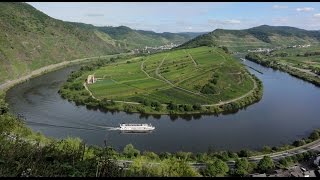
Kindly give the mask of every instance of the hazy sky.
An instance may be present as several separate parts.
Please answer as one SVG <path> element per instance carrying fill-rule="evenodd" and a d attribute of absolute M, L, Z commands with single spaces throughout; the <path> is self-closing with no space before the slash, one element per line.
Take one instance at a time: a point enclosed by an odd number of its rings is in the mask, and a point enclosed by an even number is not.
<path fill-rule="evenodd" d="M 87 23 L 99 26 L 117 26 L 124 25 L 134 29 L 149 30 L 157 32 L 203 32 L 212 31 L 217 28 L 232 29 L 244 29 L 264 24 L 282 26 L 291 26 L 311 30 L 320 30 L 320 3 L 316 2 L 301 3 L 287 2 L 282 3 L 276 2 L 188 2 L 173 2 L 150 2 L 146 3 L 142 2 L 52 2 L 28 2 L 33 6 L 39 10 L 54 18 L 67 21 Z"/>

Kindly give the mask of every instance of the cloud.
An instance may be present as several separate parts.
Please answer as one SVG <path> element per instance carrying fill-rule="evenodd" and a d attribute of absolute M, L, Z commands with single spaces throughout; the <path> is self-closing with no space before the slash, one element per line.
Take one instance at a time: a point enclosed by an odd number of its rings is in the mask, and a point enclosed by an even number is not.
<path fill-rule="evenodd" d="M 302 12 L 307 12 L 312 11 L 315 9 L 311 7 L 305 7 L 303 8 L 297 8 L 296 10 L 299 12 L 304 11 Z"/>
<path fill-rule="evenodd" d="M 289 16 L 277 18 L 273 18 L 270 25 L 279 26 L 290 26 L 308 30 L 319 30 L 320 28 L 320 20 L 319 22 L 320 12 L 319 15 L 315 14 L 313 16 L 309 17 L 297 16 L 295 17 Z"/>
<path fill-rule="evenodd" d="M 274 4 L 273 9 L 285 9 L 289 7 L 287 6 L 285 6 L 275 5 Z"/>
<path fill-rule="evenodd" d="M 226 20 L 226 23 L 231 24 L 240 24 L 242 22 L 239 20 L 235 20 L 231 19 L 233 20 Z"/>
<path fill-rule="evenodd" d="M 239 24 L 242 22 L 239 20 L 232 19 L 230 20 L 222 20 L 214 19 L 210 19 L 209 18 L 208 23 L 218 25 L 228 25 Z"/>
<path fill-rule="evenodd" d="M 320 13 L 316 14 L 313 15 L 313 16 L 318 18 L 319 17 L 320 19 Z"/>
<path fill-rule="evenodd" d="M 87 14 L 84 16 L 93 17 L 100 17 L 105 15 L 103 14 Z"/>

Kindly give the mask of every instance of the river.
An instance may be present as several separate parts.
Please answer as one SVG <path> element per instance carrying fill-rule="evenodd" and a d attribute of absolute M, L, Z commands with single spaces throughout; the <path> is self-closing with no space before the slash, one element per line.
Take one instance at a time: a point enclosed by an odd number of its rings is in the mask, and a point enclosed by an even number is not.
<path fill-rule="evenodd" d="M 267 68 L 250 61 L 244 61 L 243 63 L 263 73 L 259 73 L 250 68 L 248 70 L 253 73 L 264 83 L 264 93 L 261 101 L 233 114 L 216 116 L 212 115 L 201 115 L 181 117 L 171 117 L 167 115 L 146 117 L 139 114 L 128 114 L 124 112 L 103 112 L 99 110 L 91 110 L 83 106 L 78 106 L 61 98 L 57 92 L 70 73 L 80 67 L 78 66 L 67 67 L 35 78 L 14 87 L 7 92 L 6 99 L 12 112 L 16 114 L 23 114 L 28 122 L 36 122 L 26 124 L 31 128 L 42 133 L 47 136 L 58 138 L 73 137 L 79 137 L 89 144 L 104 146 L 105 143 L 112 146 L 118 150 L 122 150 L 129 142 L 142 151 L 147 150 L 157 152 L 172 152 L 179 151 L 204 152 L 208 149 L 238 151 L 242 149 L 259 149 L 265 145 L 274 146 L 285 144 L 309 135 L 313 129 L 320 127 L 320 100 L 320 88 L 282 72 Z M 146 134 L 123 134 L 115 130 L 109 130 L 104 127 L 118 127 L 120 123 L 150 123 L 156 127 L 154 132 Z"/>

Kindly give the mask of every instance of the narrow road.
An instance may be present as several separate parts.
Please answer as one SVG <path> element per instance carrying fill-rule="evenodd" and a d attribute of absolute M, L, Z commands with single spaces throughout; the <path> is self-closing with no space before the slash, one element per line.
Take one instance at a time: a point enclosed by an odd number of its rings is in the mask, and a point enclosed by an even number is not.
<path fill-rule="evenodd" d="M 161 62 L 157 68 L 155 74 L 156 72 L 156 75 L 160 77 L 162 79 L 167 83 L 174 87 L 175 88 L 176 88 L 183 91 L 196 95 L 206 98 L 207 98 L 207 97 L 199 93 L 194 92 L 180 87 L 175 85 L 165 78 L 159 73 L 159 70 L 163 63 L 165 59 L 168 55 L 167 53 L 167 56 L 163 58 Z"/>
<path fill-rule="evenodd" d="M 84 82 L 83 85 L 85 88 L 89 93 L 91 97 L 97 100 L 100 100 L 96 98 L 88 88 L 86 84 L 86 82 Z"/>
<path fill-rule="evenodd" d="M 230 100 L 224 101 L 222 101 L 216 104 L 203 105 L 201 105 L 205 107 L 210 106 L 217 106 L 226 104 L 237 101 L 238 100 L 239 100 L 248 96 L 252 93 L 253 93 L 253 92 L 257 87 L 256 81 L 250 76 L 250 77 L 254 84 L 254 87 L 247 93 L 241 96 Z"/>
<path fill-rule="evenodd" d="M 298 154 L 300 154 L 309 151 L 315 150 L 319 151 L 320 149 L 320 139 L 319 139 L 315 141 L 299 147 L 294 148 L 284 151 L 273 153 L 256 156 L 249 157 L 249 160 L 252 161 L 258 161 L 264 157 L 262 156 L 269 156 L 274 160 L 278 160 L 282 158 L 292 156 Z"/>
<path fill-rule="evenodd" d="M 73 60 L 69 61 L 64 61 L 60 63 L 54 64 L 49 65 L 33 71 L 29 74 L 13 80 L 9 80 L 2 84 L 0 84 L 0 90 L 4 90 L 18 83 L 29 79 L 33 77 L 41 74 L 45 72 L 50 71 L 63 66 L 66 65 L 73 63 L 76 63 L 88 60 L 100 58 L 117 56 L 122 54 L 117 54 L 115 55 L 108 55 L 91 57 L 78 59 Z M 126 54 L 128 53 L 123 53 Z"/>
<path fill-rule="evenodd" d="M 83 83 L 83 85 L 88 92 L 89 92 L 90 96 L 99 101 L 101 100 L 99 99 L 94 96 L 93 95 L 92 93 L 88 88 L 86 84 L 87 83 Z M 140 104 L 142 103 L 134 102 L 122 101 L 118 101 L 114 100 L 114 102 L 119 102 L 129 104 Z M 106 101 L 110 101 L 112 100 L 108 100 Z"/>
<path fill-rule="evenodd" d="M 188 53 L 188 55 L 191 59 L 196 67 L 198 66 L 197 62 L 194 60 L 190 53 L 185 50 L 184 51 L 187 55 Z"/>
<path fill-rule="evenodd" d="M 253 156 L 248 158 L 249 161 L 252 162 L 258 162 L 265 156 L 269 156 L 275 161 L 277 161 L 281 159 L 282 158 L 299 154 L 309 151 L 311 151 L 315 150 L 319 152 L 320 150 L 320 139 L 313 142 L 300 147 L 295 148 L 285 151 L 257 156 Z M 123 167 L 128 168 L 129 166 L 133 161 L 131 160 L 117 160 L 118 165 Z M 204 163 L 190 162 L 189 165 L 196 169 L 201 169 L 206 167 L 206 164 Z M 235 161 L 231 160 L 230 160 L 226 162 L 230 169 L 234 169 L 235 167 Z M 150 163 L 153 164 L 160 164 L 158 163 Z"/>
<path fill-rule="evenodd" d="M 298 70 L 311 75 L 318 77 L 320 77 L 320 75 L 317 74 L 312 72 L 311 70 L 304 69 L 292 66 L 288 64 L 284 63 L 278 63 L 284 66 L 288 66 L 289 68 Z"/>

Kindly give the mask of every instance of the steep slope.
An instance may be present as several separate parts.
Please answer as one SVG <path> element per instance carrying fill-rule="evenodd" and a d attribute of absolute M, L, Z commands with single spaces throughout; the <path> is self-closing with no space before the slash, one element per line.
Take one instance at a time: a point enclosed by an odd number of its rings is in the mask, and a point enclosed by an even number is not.
<path fill-rule="evenodd" d="M 180 46 L 180 48 L 186 48 L 195 47 L 203 45 L 210 45 L 225 46 L 234 51 L 242 51 L 255 48 L 266 47 L 283 46 L 301 44 L 310 44 L 319 43 L 320 37 L 320 31 L 309 31 L 297 28 L 285 26 L 273 26 L 263 25 L 256 27 L 252 28 L 243 30 L 229 30 L 217 29 L 207 34 L 202 35 L 195 38 L 191 40 Z"/>
<path fill-rule="evenodd" d="M 121 52 L 121 49 L 103 40 L 93 31 L 87 28 L 83 28 L 58 20 L 52 18 L 25 3 L 11 3 L 1 2 L 0 5 L 0 62 L 0 83 L 8 79 L 12 79 L 26 74 L 31 71 L 47 65 L 77 58 L 110 54 Z"/>
<path fill-rule="evenodd" d="M 75 22 L 68 22 L 79 27 L 87 29 L 94 30 L 98 36 L 109 43 L 111 43 L 118 47 L 131 50 L 129 49 L 143 48 L 146 46 L 159 46 L 172 43 L 177 44 L 181 44 L 186 42 L 197 36 L 206 33 L 204 32 L 190 32 L 172 33 L 168 32 L 158 33 L 152 31 L 140 30 L 135 30 L 125 26 L 114 27 L 110 26 L 105 26 L 99 27 L 88 24 Z"/>
<path fill-rule="evenodd" d="M 138 30 L 134 30 L 128 27 L 124 26 L 121 26 L 117 27 L 98 27 L 99 30 L 107 34 L 113 39 L 114 39 L 123 46 L 124 46 L 131 49 L 134 48 L 142 48 L 146 46 L 160 46 L 166 44 L 172 43 L 177 44 L 181 44 L 195 37 L 202 33 L 172 33 L 166 32 L 162 33 L 158 33 L 151 31 Z"/>

